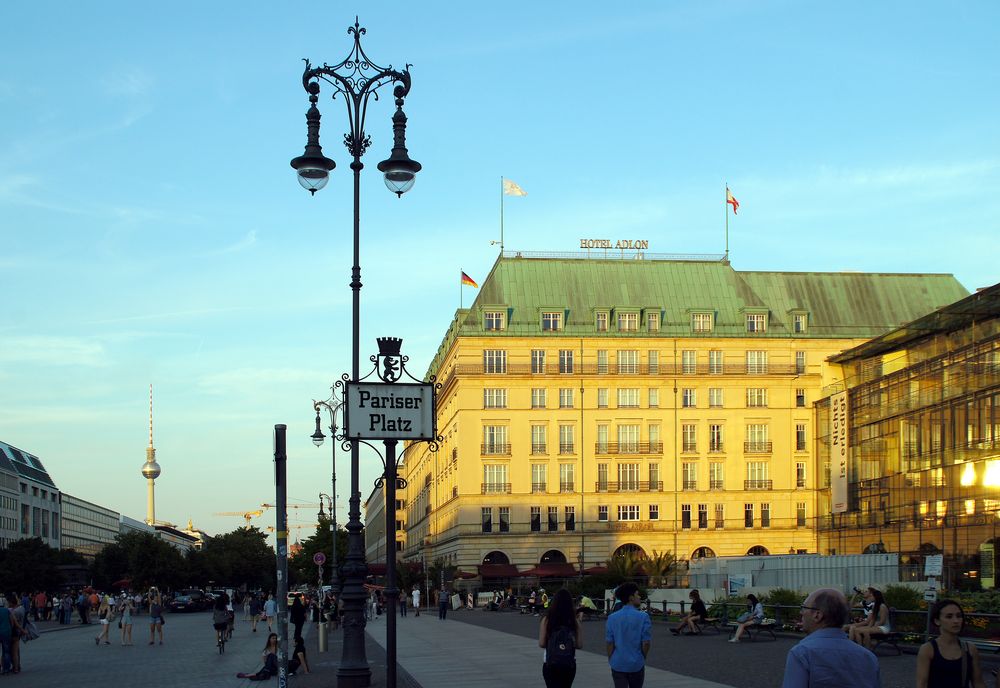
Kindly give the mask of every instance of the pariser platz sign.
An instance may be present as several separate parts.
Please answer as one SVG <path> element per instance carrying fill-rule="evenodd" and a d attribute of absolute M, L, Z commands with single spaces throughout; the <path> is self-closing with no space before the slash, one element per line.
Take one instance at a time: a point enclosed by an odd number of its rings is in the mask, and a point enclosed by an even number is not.
<path fill-rule="evenodd" d="M 345 425 L 346 438 L 350 440 L 434 440 L 434 389 L 431 383 L 388 383 L 346 382 Z"/>

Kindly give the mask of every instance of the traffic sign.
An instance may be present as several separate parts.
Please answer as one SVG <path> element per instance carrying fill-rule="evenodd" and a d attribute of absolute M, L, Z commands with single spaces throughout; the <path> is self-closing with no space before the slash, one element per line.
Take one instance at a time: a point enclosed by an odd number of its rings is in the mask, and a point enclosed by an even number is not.
<path fill-rule="evenodd" d="M 315 552 L 313 559 L 314 563 L 318 566 L 323 566 L 327 558 L 323 552 Z"/>
<path fill-rule="evenodd" d="M 928 602 L 933 602 L 937 601 L 937 590 L 932 588 L 928 588 L 924 590 L 923 599 Z"/>

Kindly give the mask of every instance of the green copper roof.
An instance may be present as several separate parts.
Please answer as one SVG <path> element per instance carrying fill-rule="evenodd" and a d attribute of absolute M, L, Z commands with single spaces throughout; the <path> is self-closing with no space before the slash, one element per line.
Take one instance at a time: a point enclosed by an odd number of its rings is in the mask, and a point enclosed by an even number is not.
<path fill-rule="evenodd" d="M 764 272 L 739 272 L 725 261 L 499 257 L 470 309 L 458 312 L 431 367 L 434 371 L 455 335 L 524 336 L 541 334 L 541 311 L 563 311 L 564 326 L 560 332 L 548 332 L 545 336 L 746 337 L 746 313 L 767 313 L 767 331 L 753 337 L 872 338 L 966 296 L 969 292 L 950 274 L 927 274 Z M 645 330 L 645 314 L 639 332 L 621 334 L 615 326 L 618 311 L 658 312 L 662 323 L 658 335 Z M 716 324 L 711 334 L 696 334 L 691 331 L 692 312 L 713 312 Z M 484 331 L 482 313 L 488 310 L 505 310 L 507 319 L 505 331 Z M 595 327 L 595 311 L 609 310 L 609 332 L 599 334 Z M 808 314 L 808 325 L 805 334 L 792 333 L 793 313 Z"/>

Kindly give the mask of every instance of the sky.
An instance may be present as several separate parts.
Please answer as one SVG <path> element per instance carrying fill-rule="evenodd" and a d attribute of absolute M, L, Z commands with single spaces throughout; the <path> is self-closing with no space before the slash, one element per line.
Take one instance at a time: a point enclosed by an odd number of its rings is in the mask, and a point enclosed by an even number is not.
<path fill-rule="evenodd" d="M 423 375 L 461 301 L 469 307 L 476 290 L 460 287 L 460 270 L 482 283 L 498 255 L 501 176 L 513 180 L 529 194 L 504 202 L 507 250 L 575 252 L 581 238 L 645 239 L 654 254 L 722 254 L 725 249 L 725 184 L 741 204 L 729 223 L 730 259 L 737 270 L 922 272 L 951 273 L 970 291 L 1000 282 L 1000 134 L 1000 44 L 994 39 L 1000 8 L 996 2 L 692 2 L 316 3 L 309 5 L 266 2 L 85 3 L 41 1 L 0 6 L 0 439 L 40 457 L 61 491 L 144 519 L 149 384 L 154 386 L 158 519 L 220 533 L 243 524 L 214 512 L 252 510 L 274 501 L 272 426 L 288 424 L 289 502 L 308 505 L 330 489 L 331 443 L 314 448 L 312 399 L 328 399 L 332 382 L 350 369 L 352 191 L 345 106 L 321 92 L 323 151 L 337 162 L 328 186 L 312 197 L 298 185 L 288 160 L 303 153 L 307 96 L 302 87 L 303 58 L 336 65 L 354 46 L 347 30 L 359 12 L 366 54 L 379 65 L 411 66 L 412 88 L 405 105 L 409 153 L 424 166 L 412 190 L 399 200 L 387 191 L 375 166 L 392 148 L 390 92 L 369 108 L 361 197 L 361 351 L 365 362 L 379 336 L 400 336 L 413 373 Z M 346 521 L 349 492 L 347 455 L 338 451 L 338 521 Z M 360 474 L 363 500 L 382 469 L 378 456 L 365 453 Z M 288 514 L 308 534 L 315 509 L 302 508 Z M 271 509 L 254 524 L 275 525 Z"/>

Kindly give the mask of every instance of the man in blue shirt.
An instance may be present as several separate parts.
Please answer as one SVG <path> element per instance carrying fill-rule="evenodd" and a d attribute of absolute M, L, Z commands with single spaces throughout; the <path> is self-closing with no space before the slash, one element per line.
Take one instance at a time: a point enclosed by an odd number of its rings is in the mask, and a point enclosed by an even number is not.
<path fill-rule="evenodd" d="M 850 640 L 842 629 L 847 619 L 849 611 L 847 600 L 840 591 L 833 589 L 819 589 L 810 594 L 801 607 L 802 626 L 808 635 L 788 652 L 782 688 L 829 688 L 849 686 L 853 688 L 879 688 L 881 684 L 878 660 L 873 653 Z"/>
<path fill-rule="evenodd" d="M 616 597 L 623 603 L 621 609 L 611 614 L 606 623 L 606 648 L 615 688 L 641 688 L 643 684 L 645 659 L 650 648 L 651 636 L 651 620 L 647 614 L 639 611 L 640 599 L 637 586 L 633 583 L 625 583 L 616 590 Z"/>

